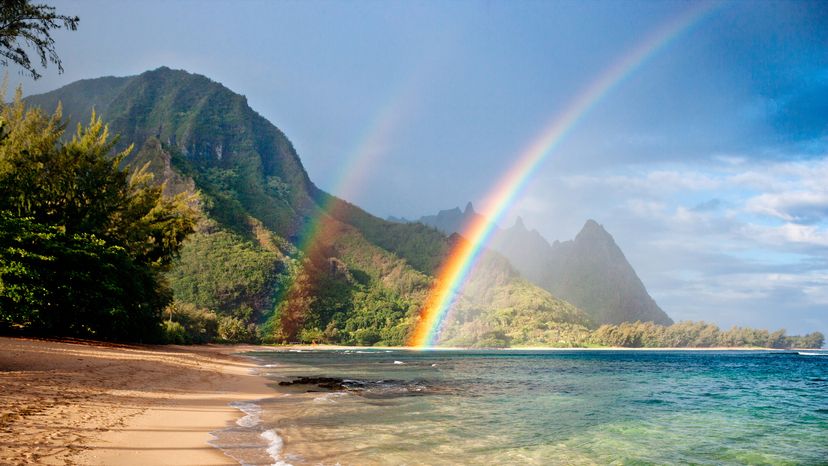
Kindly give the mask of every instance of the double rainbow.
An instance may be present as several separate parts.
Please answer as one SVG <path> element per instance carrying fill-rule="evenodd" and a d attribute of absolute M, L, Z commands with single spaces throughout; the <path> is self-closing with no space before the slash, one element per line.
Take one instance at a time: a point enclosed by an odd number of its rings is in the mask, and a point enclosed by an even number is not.
<path fill-rule="evenodd" d="M 413 347 L 427 348 L 435 345 L 447 312 L 464 283 L 480 252 L 490 237 L 494 227 L 513 203 L 544 159 L 552 152 L 587 113 L 616 86 L 623 81 L 655 54 L 664 48 L 715 8 L 716 3 L 699 3 L 666 23 L 651 33 L 627 54 L 608 68 L 567 106 L 565 111 L 551 121 L 534 141 L 519 156 L 517 161 L 491 192 L 488 198 L 489 216 L 480 216 L 467 226 L 462 234 L 466 241 L 460 241 L 439 270 L 436 281 L 420 313 L 419 320 L 408 344 Z"/>

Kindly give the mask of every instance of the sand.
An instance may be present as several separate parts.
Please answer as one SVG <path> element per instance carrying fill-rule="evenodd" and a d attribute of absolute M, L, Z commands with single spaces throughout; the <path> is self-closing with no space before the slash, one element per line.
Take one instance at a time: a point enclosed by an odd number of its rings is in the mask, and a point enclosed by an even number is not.
<path fill-rule="evenodd" d="M 243 414 L 227 405 L 232 401 L 262 399 L 273 393 L 266 380 L 253 374 L 254 363 L 231 354 L 255 348 L 240 346 L 198 346 L 194 347 L 110 345 L 96 343 L 0 338 L 0 464 L 167 465 L 215 465 L 238 464 L 207 443 L 213 438 L 209 433 L 233 424 Z"/>

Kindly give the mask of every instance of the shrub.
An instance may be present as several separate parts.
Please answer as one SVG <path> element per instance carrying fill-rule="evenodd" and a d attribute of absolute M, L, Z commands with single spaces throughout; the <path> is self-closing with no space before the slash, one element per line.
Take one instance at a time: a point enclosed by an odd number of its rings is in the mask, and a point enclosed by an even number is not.
<path fill-rule="evenodd" d="M 260 341 L 256 325 L 252 323 L 247 323 L 239 318 L 233 317 L 221 316 L 218 322 L 218 337 L 222 342 L 231 343 L 257 343 Z"/>
<path fill-rule="evenodd" d="M 184 327 L 179 322 L 164 321 L 164 342 L 171 344 L 185 344 L 189 343 L 187 334 Z"/>
<path fill-rule="evenodd" d="M 353 332 L 352 334 L 355 345 L 367 346 L 371 346 L 378 342 L 381 338 L 379 331 L 375 329 L 371 328 L 360 328 Z"/>
<path fill-rule="evenodd" d="M 302 343 L 319 343 L 325 340 L 325 335 L 321 329 L 315 327 L 308 329 L 302 329 L 299 334 L 299 338 Z"/>
<path fill-rule="evenodd" d="M 200 308 L 191 303 L 184 303 L 176 301 L 167 307 L 163 313 L 164 317 L 182 325 L 185 332 L 185 344 L 202 344 L 211 342 L 215 340 L 218 334 L 218 318 L 215 312 L 206 309 Z"/>

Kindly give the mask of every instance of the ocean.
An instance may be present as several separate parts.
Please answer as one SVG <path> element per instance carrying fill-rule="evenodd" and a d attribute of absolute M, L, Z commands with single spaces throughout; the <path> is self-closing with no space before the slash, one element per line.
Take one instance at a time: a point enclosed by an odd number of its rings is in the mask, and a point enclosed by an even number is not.
<path fill-rule="evenodd" d="M 233 427 L 217 433 L 214 445 L 243 464 L 344 465 L 448 465 L 713 464 L 828 464 L 828 352 L 763 351 L 417 351 L 378 349 L 374 350 L 274 351 L 249 353 L 261 366 L 260 372 L 273 381 L 274 395 L 254 403 L 235 404 L 246 415 Z"/>

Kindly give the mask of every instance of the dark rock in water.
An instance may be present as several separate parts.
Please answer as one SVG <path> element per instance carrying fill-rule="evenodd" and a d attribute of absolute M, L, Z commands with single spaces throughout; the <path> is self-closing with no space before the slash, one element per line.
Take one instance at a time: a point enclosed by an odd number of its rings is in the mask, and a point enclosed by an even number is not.
<path fill-rule="evenodd" d="M 349 388 L 343 383 L 345 379 L 328 377 L 300 377 L 292 381 L 285 381 L 279 382 L 279 386 L 308 385 L 314 385 L 320 388 L 331 390 L 346 390 Z M 309 392 L 316 390 L 308 390 Z"/>
<path fill-rule="evenodd" d="M 277 384 L 281 386 L 309 386 L 305 391 L 309 393 L 323 391 L 347 391 L 370 399 L 383 399 L 407 396 L 416 396 L 455 393 L 456 389 L 445 387 L 437 386 L 421 381 L 380 380 L 374 381 L 366 381 L 331 377 L 310 376 L 306 377 L 300 377 L 291 381 L 282 381 Z"/>
<path fill-rule="evenodd" d="M 332 377 L 310 376 L 308 377 L 300 377 L 292 381 L 285 381 L 279 382 L 279 386 L 298 386 L 303 385 L 314 386 L 318 388 L 334 391 L 360 391 L 364 389 L 373 382 L 366 382 L 357 380 Z M 319 390 L 309 389 L 308 392 L 315 392 Z"/>

